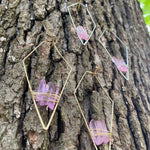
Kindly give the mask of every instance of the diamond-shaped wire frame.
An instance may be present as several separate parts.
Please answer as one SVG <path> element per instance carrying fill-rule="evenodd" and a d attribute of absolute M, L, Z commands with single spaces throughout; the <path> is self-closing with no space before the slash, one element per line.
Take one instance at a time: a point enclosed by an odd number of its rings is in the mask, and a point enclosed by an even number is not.
<path fill-rule="evenodd" d="M 107 92 L 103 87 L 100 81 L 97 76 L 96 76 L 94 72 L 88 71 L 86 71 L 81 78 L 76 88 L 75 87 L 74 95 L 80 111 L 83 118 L 86 126 L 91 138 L 93 143 L 96 150 L 98 150 L 97 146 L 96 145 L 92 136 L 92 134 L 88 124 L 84 115 L 83 111 L 81 107 L 78 99 L 76 93 L 82 81 L 86 75 L 87 74 L 92 74 L 98 82 L 100 86 L 110 101 L 112 105 L 111 116 L 111 122 L 109 134 L 110 136 L 109 146 L 109 150 L 111 150 L 111 146 L 112 134 L 113 118 L 114 106 L 114 102 L 110 97 Z M 103 135 L 103 132 L 107 132 L 104 130 L 105 131 L 101 130 Z"/>
<path fill-rule="evenodd" d="M 77 2 L 77 3 L 72 4 L 68 6 L 67 7 L 69 14 L 70 17 L 76 32 L 80 40 L 83 45 L 86 45 L 89 40 L 91 37 L 94 31 L 95 31 L 96 25 L 90 12 L 88 9 L 87 3 L 86 5 L 84 5 L 81 3 Z M 74 6 L 79 5 L 79 3 L 81 7 L 82 6 L 86 8 L 89 15 L 91 19 L 93 24 L 94 24 L 94 27 L 91 33 L 86 41 L 84 43 L 83 41 L 80 37 L 77 32 L 77 28 L 74 21 L 70 11 L 70 8 Z"/>
<path fill-rule="evenodd" d="M 125 45 L 126 51 L 126 64 L 128 68 L 126 73 L 126 77 L 123 72 L 118 69 L 118 66 L 117 68 L 121 75 L 127 80 L 129 80 L 129 68 L 128 55 L 128 48 L 126 44 L 124 44 L 122 40 L 111 30 L 110 31 L 121 43 L 121 45 L 122 43 L 124 47 Z M 109 31 L 110 30 L 106 28 L 100 36 L 98 40 L 106 51 L 112 61 L 113 61 L 113 58 L 106 47 L 101 40 L 102 37 L 107 30 Z"/>
<path fill-rule="evenodd" d="M 23 59 L 23 65 L 25 74 L 29 88 L 33 102 L 38 115 L 40 121 L 42 125 L 43 129 L 48 130 L 49 127 L 51 123 L 57 108 L 61 98 L 63 92 L 70 76 L 72 69 L 72 68 L 68 62 L 61 54 L 57 48 L 55 44 L 55 42 L 53 46 L 54 46 L 54 48 L 58 54 L 64 61 L 70 69 L 70 70 L 67 77 L 65 82 L 64 83 L 64 84 L 60 93 L 57 97 L 56 104 L 52 113 L 49 120 L 47 125 L 45 125 L 42 118 L 36 103 L 35 97 L 35 93 L 32 89 L 29 79 L 26 66 L 25 64 L 25 60 L 29 57 L 43 44 L 51 44 L 51 42 L 44 41 L 42 42 L 30 53 Z"/>

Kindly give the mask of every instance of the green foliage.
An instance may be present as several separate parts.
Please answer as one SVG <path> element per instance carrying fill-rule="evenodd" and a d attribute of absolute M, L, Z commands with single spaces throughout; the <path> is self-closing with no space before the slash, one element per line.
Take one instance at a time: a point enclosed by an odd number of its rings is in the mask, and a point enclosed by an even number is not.
<path fill-rule="evenodd" d="M 146 23 L 149 27 L 150 29 L 150 0 L 139 0 L 140 4 L 141 2 L 141 7 L 143 11 L 143 16 L 145 20 Z M 149 32 L 150 32 L 150 31 L 149 30 Z"/>

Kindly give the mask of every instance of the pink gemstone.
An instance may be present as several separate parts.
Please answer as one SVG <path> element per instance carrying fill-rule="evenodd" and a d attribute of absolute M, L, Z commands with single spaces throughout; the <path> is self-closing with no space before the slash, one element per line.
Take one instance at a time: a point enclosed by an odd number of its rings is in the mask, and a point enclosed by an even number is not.
<path fill-rule="evenodd" d="M 92 119 L 89 124 L 89 128 L 90 128 L 93 139 L 96 145 L 101 145 L 102 143 L 107 144 L 110 140 L 110 138 L 108 134 L 106 125 L 104 121 L 96 121 L 93 119 Z"/>
<path fill-rule="evenodd" d="M 86 29 L 85 29 L 81 26 L 79 26 L 75 29 L 77 29 L 77 33 L 80 38 L 84 40 L 88 40 L 89 37 L 87 33 Z"/>
<path fill-rule="evenodd" d="M 57 96 L 59 93 L 59 87 L 55 85 L 51 82 L 50 81 L 47 85 L 45 79 L 42 79 L 40 82 L 38 89 L 38 93 L 36 97 L 36 101 L 38 101 L 40 105 L 40 106 L 44 106 L 46 105 L 52 110 L 53 110 L 55 105 L 55 101 L 57 100 Z"/>
<path fill-rule="evenodd" d="M 54 102 L 49 101 L 47 104 L 50 109 L 53 110 L 55 105 L 55 102 L 57 100 L 57 96 L 59 93 L 59 87 L 51 83 L 48 84 L 51 84 L 50 89 L 50 94 L 54 94 L 52 95 L 50 95 L 48 99 L 49 100 L 55 101 Z"/>
<path fill-rule="evenodd" d="M 124 61 L 123 59 L 118 59 L 115 57 L 113 57 L 112 60 L 115 65 L 116 65 L 119 70 L 125 73 L 128 71 L 128 67 Z"/>

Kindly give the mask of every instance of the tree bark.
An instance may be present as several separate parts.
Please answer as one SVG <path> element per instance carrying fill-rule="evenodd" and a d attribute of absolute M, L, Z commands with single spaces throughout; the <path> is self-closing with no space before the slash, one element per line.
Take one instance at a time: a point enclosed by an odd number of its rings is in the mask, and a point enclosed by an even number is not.
<path fill-rule="evenodd" d="M 56 0 L 0 0 L 0 94 L 0 150 L 67 150 L 71 149 L 80 150 L 94 150 L 93 146 L 77 104 L 74 97 L 74 91 L 78 83 L 85 71 L 94 71 L 97 64 L 100 71 L 98 77 L 114 102 L 114 111 L 112 141 L 112 150 L 150 150 L 150 84 L 149 80 L 150 72 L 150 37 L 146 28 L 138 0 L 100 0 L 83 0 L 83 4 L 87 3 L 92 16 L 97 26 L 95 31 L 86 46 L 82 45 L 74 31 L 66 6 L 75 2 Z M 53 35 L 56 35 L 57 46 L 59 50 L 72 67 L 72 73 L 64 91 L 55 115 L 48 131 L 43 130 L 34 106 L 28 86 L 22 63 L 23 58 L 42 41 L 52 39 Z M 34 87 L 38 87 L 38 79 L 45 77 L 48 82 L 50 79 L 61 80 L 61 88 L 66 79 L 67 70 L 63 65 L 63 60 L 56 54 L 54 49 L 50 52 L 47 48 L 42 54 L 39 50 L 39 55 L 35 53 L 26 62 L 31 85 Z M 97 90 L 99 87 L 92 78 L 86 78 L 79 90 L 77 95 L 81 106 L 88 121 L 91 117 L 102 119 L 110 120 L 110 115 L 111 103 L 108 102 L 106 97 L 101 90 Z M 106 53 L 102 45 L 98 42 L 98 38 L 106 27 L 113 28 L 115 33 L 126 43 L 129 48 L 129 62 L 130 78 L 128 82 L 122 77 Z M 108 36 L 104 38 L 109 42 L 108 49 L 115 49 L 118 45 L 111 43 L 112 37 Z M 42 107 L 42 115 L 45 121 L 50 117 Z M 99 150 L 108 150 L 108 145 L 103 144 L 99 146 Z M 82 18 L 87 12 L 81 11 Z M 60 74 L 59 76 L 56 76 L 55 71 Z M 76 19 L 80 18 L 78 15 Z"/>

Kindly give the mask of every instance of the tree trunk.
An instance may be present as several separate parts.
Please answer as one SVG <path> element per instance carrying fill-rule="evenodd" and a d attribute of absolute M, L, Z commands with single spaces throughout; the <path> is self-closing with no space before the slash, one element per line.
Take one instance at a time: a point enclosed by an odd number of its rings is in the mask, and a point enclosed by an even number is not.
<path fill-rule="evenodd" d="M 80 112 L 74 96 L 74 91 L 78 83 L 85 71 L 94 71 L 97 64 L 100 71 L 97 75 L 103 86 L 114 102 L 114 113 L 113 124 L 112 141 L 111 150 L 150 150 L 150 85 L 149 81 L 150 69 L 150 38 L 142 14 L 138 0 L 100 0 L 90 0 L 82 1 L 83 4 L 87 3 L 97 27 L 94 33 L 87 44 L 83 46 L 77 36 L 74 29 L 66 6 L 75 2 L 56 0 L 0 0 L 0 96 L 0 150 L 73 150 L 95 150 L 88 133 L 82 116 Z M 51 124 L 49 130 L 45 131 L 42 127 L 33 103 L 25 75 L 22 62 L 23 58 L 42 41 L 52 39 L 53 35 L 56 35 L 56 45 L 61 53 L 72 67 L 72 71 Z M 55 52 L 54 47 L 50 52 L 48 48 L 43 52 L 34 53 L 26 62 L 27 69 L 31 85 L 38 88 L 39 80 L 45 77 L 46 81 L 55 80 L 61 80 L 61 87 L 63 86 L 68 72 L 61 58 Z M 109 122 L 111 105 L 100 88 L 92 77 L 86 78 L 79 90 L 77 96 L 82 109 L 88 122 L 92 118 L 104 119 Z M 104 49 L 98 40 L 104 29 L 112 27 L 114 31 L 129 48 L 129 62 L 130 78 L 128 82 L 123 78 L 114 65 Z M 113 45 L 112 38 L 108 33 L 104 39 L 110 44 L 106 46 L 113 51 L 118 48 L 119 42 Z M 41 108 L 42 112 L 42 117 L 45 122 L 51 117 L 44 108 Z M 108 144 L 97 146 L 102 150 L 108 150 Z M 87 12 L 81 11 L 81 18 L 85 18 Z M 75 18 L 80 20 L 80 15 Z M 94 99 L 97 98 L 98 104 Z"/>

